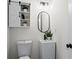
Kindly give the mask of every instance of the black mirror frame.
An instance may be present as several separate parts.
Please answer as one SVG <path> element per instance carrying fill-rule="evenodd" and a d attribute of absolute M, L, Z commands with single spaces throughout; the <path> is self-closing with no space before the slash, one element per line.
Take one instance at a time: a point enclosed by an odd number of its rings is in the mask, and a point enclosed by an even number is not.
<path fill-rule="evenodd" d="M 49 31 L 50 27 L 50 17 L 48 13 L 44 11 L 42 11 L 38 14 L 37 19 L 38 30 L 43 33 L 44 33 L 48 31 Z M 47 26 L 49 26 L 47 30 L 46 31 L 42 31 L 39 27 L 39 16 L 41 13 L 45 13 L 48 14 L 49 19 L 49 23 L 48 21 L 49 25 Z M 41 24 L 41 26 L 42 26 L 42 25 Z"/>

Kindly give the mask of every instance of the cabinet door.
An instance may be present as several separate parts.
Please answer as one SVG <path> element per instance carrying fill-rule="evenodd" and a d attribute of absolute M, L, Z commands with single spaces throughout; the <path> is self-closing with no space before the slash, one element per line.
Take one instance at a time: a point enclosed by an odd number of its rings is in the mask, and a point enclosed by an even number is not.
<path fill-rule="evenodd" d="M 20 8 L 19 3 L 10 3 L 9 8 L 9 27 L 20 27 L 20 19 L 19 14 Z"/>

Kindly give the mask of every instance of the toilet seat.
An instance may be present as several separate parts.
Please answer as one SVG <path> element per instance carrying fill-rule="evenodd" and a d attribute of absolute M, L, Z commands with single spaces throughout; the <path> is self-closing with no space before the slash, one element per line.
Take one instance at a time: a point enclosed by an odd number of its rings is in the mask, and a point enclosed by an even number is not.
<path fill-rule="evenodd" d="M 30 57 L 28 56 L 24 56 L 22 57 L 18 58 L 20 59 L 30 59 Z"/>

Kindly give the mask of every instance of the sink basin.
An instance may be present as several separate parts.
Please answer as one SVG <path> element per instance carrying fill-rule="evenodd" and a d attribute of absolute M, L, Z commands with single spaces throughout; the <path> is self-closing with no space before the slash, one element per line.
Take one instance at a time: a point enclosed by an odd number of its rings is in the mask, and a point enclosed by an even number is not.
<path fill-rule="evenodd" d="M 55 41 L 51 40 L 40 40 L 40 59 L 55 59 Z"/>
<path fill-rule="evenodd" d="M 51 40 L 40 40 L 40 43 L 55 43 L 55 41 Z"/>

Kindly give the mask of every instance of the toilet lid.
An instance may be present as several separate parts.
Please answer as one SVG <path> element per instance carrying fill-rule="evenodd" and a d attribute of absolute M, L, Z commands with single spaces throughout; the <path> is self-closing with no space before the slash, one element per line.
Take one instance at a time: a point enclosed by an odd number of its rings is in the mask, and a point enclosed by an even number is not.
<path fill-rule="evenodd" d="M 18 58 L 20 59 L 30 59 L 30 57 L 28 56 L 24 56 L 22 57 Z"/>

